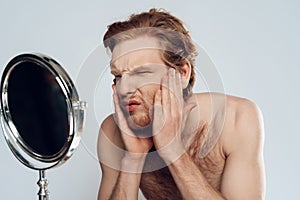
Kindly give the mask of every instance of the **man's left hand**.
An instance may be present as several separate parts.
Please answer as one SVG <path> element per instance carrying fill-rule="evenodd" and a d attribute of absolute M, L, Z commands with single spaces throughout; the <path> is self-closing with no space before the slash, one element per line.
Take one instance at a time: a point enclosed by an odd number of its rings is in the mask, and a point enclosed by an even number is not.
<path fill-rule="evenodd" d="M 176 69 L 170 68 L 167 74 L 162 78 L 161 89 L 156 92 L 154 103 L 153 136 L 153 141 L 155 146 L 158 151 L 159 155 L 166 161 L 171 162 L 178 158 L 185 150 L 181 139 L 181 135 L 186 123 L 187 118 L 192 109 L 197 105 L 193 104 L 188 104 L 184 101 L 183 96 L 183 90 L 181 81 L 181 77 L 180 73 L 174 70 Z"/>

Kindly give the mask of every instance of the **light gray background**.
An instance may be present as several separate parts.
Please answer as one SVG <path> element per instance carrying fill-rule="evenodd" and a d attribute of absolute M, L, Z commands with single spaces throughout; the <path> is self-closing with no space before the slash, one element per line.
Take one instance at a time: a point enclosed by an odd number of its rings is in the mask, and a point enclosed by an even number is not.
<path fill-rule="evenodd" d="M 217 1 L 147 0 L 73 1 L 69 0 L 33 1 L 0 0 L 0 65 L 1 71 L 10 59 L 19 53 L 28 52 L 41 52 L 53 57 L 64 66 L 75 81 L 85 60 L 93 49 L 100 43 L 107 24 L 125 17 L 132 13 L 143 11 L 153 7 L 164 8 L 183 20 L 197 43 L 204 47 L 214 62 L 221 75 L 226 93 L 246 97 L 256 102 L 260 107 L 263 113 L 265 122 L 265 147 L 264 151 L 266 168 L 267 192 L 267 199 L 271 200 L 292 199 L 299 199 L 299 172 L 300 166 L 299 153 L 299 115 L 300 109 L 299 78 L 300 26 L 300 4 L 297 0 L 243 1 Z M 83 141 L 71 159 L 64 165 L 48 171 L 50 198 L 59 200 L 70 199 L 76 200 L 89 199 L 96 199 L 101 172 L 97 161 L 94 156 L 90 138 L 96 138 L 97 132 L 97 127 L 87 127 L 84 133 Z M 25 167 L 15 159 L 5 142 L 3 135 L 0 135 L 0 199 L 36 199 L 38 173 Z M 103 94 L 102 98 L 111 98 L 110 94 Z M 111 107 L 110 103 L 102 107 Z M 94 115 L 92 110 L 88 115 Z"/>

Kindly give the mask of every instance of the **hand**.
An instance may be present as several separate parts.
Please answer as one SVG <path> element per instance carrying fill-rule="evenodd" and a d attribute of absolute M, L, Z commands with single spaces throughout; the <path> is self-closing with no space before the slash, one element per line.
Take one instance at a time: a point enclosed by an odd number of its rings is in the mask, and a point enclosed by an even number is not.
<path fill-rule="evenodd" d="M 118 96 L 116 92 L 116 88 L 114 84 L 113 86 L 113 90 L 114 92 L 113 96 L 115 108 L 115 113 L 114 117 L 118 126 L 119 126 L 120 131 L 122 139 L 124 143 L 125 147 L 128 152 L 126 152 L 125 156 L 130 156 L 136 158 L 140 156 L 143 157 L 143 155 L 147 153 L 153 145 L 153 142 L 151 138 L 140 138 L 135 135 L 129 127 L 126 119 L 123 112 L 120 107 Z"/>
<path fill-rule="evenodd" d="M 154 107 L 153 132 L 153 140 L 154 144 L 160 155 L 165 161 L 169 161 L 171 162 L 178 158 L 185 151 L 183 145 L 181 138 L 181 134 L 184 128 L 186 121 L 187 117 L 191 111 L 196 105 L 194 104 L 188 104 L 184 102 L 182 89 L 181 78 L 180 73 L 174 70 L 176 69 L 170 68 L 167 75 L 162 79 L 161 89 L 157 91 L 155 96 Z"/>

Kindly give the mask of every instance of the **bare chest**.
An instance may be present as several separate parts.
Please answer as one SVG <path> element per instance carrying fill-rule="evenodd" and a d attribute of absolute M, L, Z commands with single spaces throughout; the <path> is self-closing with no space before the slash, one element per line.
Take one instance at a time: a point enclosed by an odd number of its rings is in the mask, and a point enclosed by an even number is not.
<path fill-rule="evenodd" d="M 140 187 L 146 199 L 164 199 L 168 200 L 175 199 L 183 199 L 179 191 L 167 166 L 164 166 L 162 161 L 159 156 L 155 157 L 147 158 L 145 165 L 149 165 L 153 167 L 153 162 L 161 164 L 155 167 L 163 167 L 153 171 L 149 168 L 148 172 L 142 174 L 141 183 Z M 198 156 L 194 155 L 190 151 L 190 155 L 201 173 L 205 176 L 207 180 L 211 185 L 211 186 L 217 190 L 221 190 L 220 189 L 221 180 L 224 169 L 225 164 L 225 160 L 222 156 L 217 149 L 212 150 L 207 156 L 201 159 Z"/>

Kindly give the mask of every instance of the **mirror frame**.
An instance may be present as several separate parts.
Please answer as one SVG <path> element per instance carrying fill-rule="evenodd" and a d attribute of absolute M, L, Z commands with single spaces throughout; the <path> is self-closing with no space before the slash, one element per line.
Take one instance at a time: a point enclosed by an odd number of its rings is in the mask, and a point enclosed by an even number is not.
<path fill-rule="evenodd" d="M 72 81 L 66 72 L 61 66 L 61 65 L 51 58 L 45 55 L 38 53 L 25 53 L 27 54 L 22 54 L 15 57 L 7 64 L 2 75 L 1 82 L 0 93 L 1 97 L 0 101 L 1 105 L 1 123 L 5 138 L 8 145 L 15 157 L 23 164 L 30 168 L 38 170 L 44 170 L 63 163 L 70 158 L 80 142 L 80 136 L 82 132 L 85 118 L 86 102 L 80 101 L 77 91 Z M 68 137 L 66 142 L 61 150 L 52 156 L 44 156 L 32 151 L 31 148 L 26 145 L 12 120 L 10 110 L 8 104 L 8 94 L 7 92 L 9 79 L 10 75 L 15 68 L 23 62 L 31 62 L 45 69 L 54 76 L 63 93 L 64 94 L 67 106 L 69 130 Z"/>

